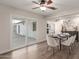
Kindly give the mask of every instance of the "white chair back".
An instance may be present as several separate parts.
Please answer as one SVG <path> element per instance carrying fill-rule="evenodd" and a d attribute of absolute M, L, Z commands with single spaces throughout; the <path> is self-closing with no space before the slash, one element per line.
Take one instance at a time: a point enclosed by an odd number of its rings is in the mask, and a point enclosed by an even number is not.
<path fill-rule="evenodd" d="M 69 43 L 74 43 L 76 36 L 75 34 L 74 36 L 72 36 L 68 39 Z"/>
<path fill-rule="evenodd" d="M 59 45 L 59 44 L 56 40 L 56 39 L 50 36 L 47 36 L 47 44 L 52 47 L 55 47 Z"/>
<path fill-rule="evenodd" d="M 72 43 L 74 43 L 76 36 L 77 35 L 74 35 L 72 41 Z"/>
<path fill-rule="evenodd" d="M 76 36 L 75 34 L 74 36 L 72 36 L 69 38 L 67 38 L 69 39 L 61 43 L 68 46 L 73 43 L 74 43 Z"/>

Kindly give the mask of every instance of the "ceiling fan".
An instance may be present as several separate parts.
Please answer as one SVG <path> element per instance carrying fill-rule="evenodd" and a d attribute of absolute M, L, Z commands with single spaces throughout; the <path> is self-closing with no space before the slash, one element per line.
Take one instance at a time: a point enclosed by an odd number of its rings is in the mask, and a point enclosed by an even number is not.
<path fill-rule="evenodd" d="M 43 11 L 45 11 L 47 7 L 48 8 L 54 10 L 58 9 L 55 7 L 50 6 L 51 3 L 52 5 L 53 1 L 51 0 L 47 0 L 49 1 L 44 0 L 40 0 L 40 2 L 39 3 L 35 1 L 31 1 L 34 3 L 39 5 L 39 7 L 35 7 L 31 9 L 35 9 L 39 8 Z"/>

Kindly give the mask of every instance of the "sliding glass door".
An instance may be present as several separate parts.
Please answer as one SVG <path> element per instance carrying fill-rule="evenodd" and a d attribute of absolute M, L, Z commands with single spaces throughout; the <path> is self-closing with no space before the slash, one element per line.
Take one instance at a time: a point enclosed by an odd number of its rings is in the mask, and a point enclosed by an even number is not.
<path fill-rule="evenodd" d="M 36 33 L 37 35 L 36 26 L 37 22 L 36 21 L 32 19 L 21 18 L 15 17 L 17 18 L 12 18 L 12 35 L 11 44 L 11 48 L 14 49 L 20 48 L 28 45 L 36 43 Z"/>
<path fill-rule="evenodd" d="M 36 23 L 37 25 L 36 21 L 32 20 L 29 20 L 27 24 L 27 32 L 28 30 L 27 37 L 27 42 L 28 46 L 30 44 L 36 43 L 36 36 L 37 30 L 36 32 L 37 28 L 36 30 Z"/>

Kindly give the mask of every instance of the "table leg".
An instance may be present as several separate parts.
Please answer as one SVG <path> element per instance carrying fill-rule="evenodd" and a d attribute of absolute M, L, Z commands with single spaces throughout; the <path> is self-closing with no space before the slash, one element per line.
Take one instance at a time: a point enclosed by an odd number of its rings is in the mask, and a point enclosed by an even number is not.
<path fill-rule="evenodd" d="M 61 37 L 60 39 L 60 51 L 61 49 Z"/>

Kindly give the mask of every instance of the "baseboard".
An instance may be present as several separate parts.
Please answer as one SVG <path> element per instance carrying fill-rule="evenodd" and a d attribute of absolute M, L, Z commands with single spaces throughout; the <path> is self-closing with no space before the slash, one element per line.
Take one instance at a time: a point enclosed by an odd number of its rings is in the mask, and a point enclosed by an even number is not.
<path fill-rule="evenodd" d="M 42 41 L 37 42 L 37 44 L 40 43 L 46 42 L 46 40 L 42 40 Z"/>
<path fill-rule="evenodd" d="M 47 41 L 45 40 L 43 40 L 38 42 L 28 45 L 24 45 L 21 47 L 19 47 L 12 49 L 2 52 L 0 52 L 0 55 L 9 53 L 10 52 L 20 49 L 30 46 L 37 44 L 40 44 Z"/>
<path fill-rule="evenodd" d="M 0 52 L 0 55 L 5 54 L 11 52 L 11 50 L 5 50 L 7 51 Z"/>

